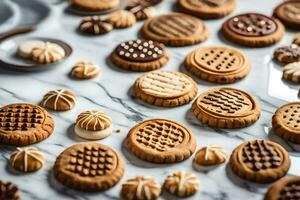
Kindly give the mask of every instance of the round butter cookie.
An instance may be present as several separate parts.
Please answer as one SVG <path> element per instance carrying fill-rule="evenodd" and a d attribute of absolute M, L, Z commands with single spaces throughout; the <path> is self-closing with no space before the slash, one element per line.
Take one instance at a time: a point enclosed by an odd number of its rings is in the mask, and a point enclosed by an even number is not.
<path fill-rule="evenodd" d="M 284 177 L 276 182 L 270 187 L 265 195 L 265 200 L 295 200 L 300 199 L 300 177 L 298 176 L 286 176 L 288 177 Z"/>
<path fill-rule="evenodd" d="M 44 64 L 54 63 L 59 61 L 63 59 L 65 57 L 66 53 L 63 47 L 55 43 L 47 42 L 45 42 L 44 45 L 40 46 L 36 46 L 32 49 L 31 54 L 31 58 L 39 63 Z"/>
<path fill-rule="evenodd" d="M 205 124 L 208 124 L 209 126 L 221 128 L 240 128 L 248 126 L 254 123 L 259 119 L 260 115 L 260 108 L 258 103 L 253 96 L 241 90 L 233 88 L 215 88 L 207 91 L 199 95 L 192 105 L 192 111 L 198 120 Z"/>
<path fill-rule="evenodd" d="M 202 79 L 210 82 L 221 83 L 230 83 L 235 82 L 245 77 L 249 73 L 250 69 L 250 62 L 243 53 L 235 49 L 228 47 L 217 46 L 213 47 L 214 46 L 208 47 L 202 47 L 195 50 L 188 54 L 185 60 L 184 64 L 186 68 L 198 77 Z"/>
<path fill-rule="evenodd" d="M 221 147 L 215 146 L 206 146 L 201 148 L 197 151 L 193 161 L 193 165 L 195 169 L 199 171 L 206 170 L 210 170 L 215 168 L 219 165 L 225 162 L 228 156 L 226 151 Z"/>
<path fill-rule="evenodd" d="M 296 44 L 290 44 L 292 45 L 280 47 L 276 49 L 275 49 L 273 57 L 277 62 L 285 64 L 295 62 L 300 62 L 300 46 L 299 46 Z"/>
<path fill-rule="evenodd" d="M 203 19 L 212 19 L 221 18 L 231 13 L 236 7 L 236 0 L 178 0 L 178 4 L 181 10 L 188 14 L 190 14 L 199 17 Z"/>
<path fill-rule="evenodd" d="M 273 16 L 279 19 L 286 27 L 294 29 L 300 29 L 300 2 L 297 0 L 290 0 L 292 1 L 287 1 L 280 4 L 274 9 Z"/>
<path fill-rule="evenodd" d="M 86 139 L 93 140 L 97 140 L 102 139 L 110 135 L 112 131 L 112 121 L 110 117 L 106 114 L 103 112 L 92 110 L 90 111 L 86 111 L 81 113 L 77 118 L 75 128 L 75 133 L 79 136 Z"/>
<path fill-rule="evenodd" d="M 193 174 L 190 172 L 180 171 L 169 174 L 164 183 L 164 187 L 167 191 L 176 196 L 181 197 L 187 197 L 195 194 L 199 189 L 199 181 L 197 177 Z"/>
<path fill-rule="evenodd" d="M 199 19 L 192 16 L 180 13 L 170 13 L 172 14 L 167 14 L 151 18 L 144 22 L 141 31 L 144 38 L 159 42 L 171 46 L 184 46 L 191 45 L 202 42 L 208 38 L 209 32 L 207 27 L 202 20 Z"/>
<path fill-rule="evenodd" d="M 43 48 L 45 44 L 45 42 L 40 40 L 27 40 L 23 42 L 18 46 L 17 54 L 22 57 L 25 58 L 31 58 L 32 54 L 32 50 L 35 48 Z"/>
<path fill-rule="evenodd" d="M 96 64 L 92 62 L 83 60 L 84 61 L 80 61 L 75 64 L 71 71 L 71 76 L 78 79 L 90 79 L 95 78 L 98 74 L 99 76 L 100 71 L 100 67 Z"/>
<path fill-rule="evenodd" d="M 83 33 L 89 34 L 92 35 L 102 35 L 107 33 L 113 30 L 113 25 L 107 21 L 102 19 L 102 17 L 100 16 L 87 16 L 89 17 L 84 17 L 79 26 L 79 30 Z"/>
<path fill-rule="evenodd" d="M 288 171 L 290 167 L 290 159 L 287 151 L 283 147 L 276 143 L 271 141 L 261 140 L 254 140 L 252 141 L 248 141 L 243 143 L 236 148 L 234 150 L 230 158 L 229 166 L 236 175 L 243 179 L 254 182 L 261 183 L 267 183 L 275 181 L 279 179 L 285 175 Z"/>
<path fill-rule="evenodd" d="M 10 160 L 10 165 L 15 169 L 22 172 L 33 172 L 38 170 L 42 168 L 44 164 L 44 157 L 43 153 L 36 148 L 34 147 L 28 147 L 22 148 L 18 147 L 11 155 Z"/>
<path fill-rule="evenodd" d="M 53 133 L 54 129 L 54 122 L 52 118 L 46 110 L 36 105 L 24 103 L 18 103 L 16 104 L 11 104 L 0 108 L 0 144 L 14 145 L 18 145 L 20 146 L 33 144 L 41 141 L 46 139 Z"/>
<path fill-rule="evenodd" d="M 169 60 L 169 54 L 164 45 L 150 40 L 132 40 L 121 43 L 117 46 L 111 55 L 111 59 L 114 64 L 123 69 L 133 71 L 138 71 L 140 72 L 145 71 L 149 71 L 154 70 L 160 68 L 166 64 Z"/>
<path fill-rule="evenodd" d="M 286 104 L 277 109 L 272 119 L 272 126 L 273 130 L 277 135 L 281 136 L 284 140 L 289 141 L 293 143 L 300 144 L 300 102 L 292 102 L 287 104 Z"/>
<path fill-rule="evenodd" d="M 136 19 L 134 15 L 130 12 L 125 10 L 119 10 L 121 11 L 117 11 L 109 15 L 108 20 L 113 26 L 115 28 L 127 28 L 132 26 L 136 23 Z"/>
<path fill-rule="evenodd" d="M 188 76 L 184 74 L 179 72 L 159 71 L 155 71 L 144 74 L 135 81 L 134 86 L 134 95 L 138 98 L 147 103 L 150 104 L 163 107 L 174 107 L 186 104 L 193 100 L 197 94 L 198 88 L 197 90 L 197 85 L 193 80 L 193 79 Z"/>
<path fill-rule="evenodd" d="M 283 36 L 285 30 L 283 25 L 281 24 L 279 20 L 271 18 L 262 14 L 256 13 L 244 13 L 246 14 L 241 14 L 233 17 L 227 20 L 222 26 L 222 33 L 225 38 L 233 42 L 244 46 L 255 47 L 262 47 L 271 45 L 279 41 Z"/>
<path fill-rule="evenodd" d="M 3 200 L 21 200 L 21 197 L 20 192 L 17 186 L 14 184 L 10 182 L 5 182 L 0 180 L 0 199 Z"/>
<path fill-rule="evenodd" d="M 79 9 L 90 11 L 103 11 L 115 8 L 120 4 L 120 0 L 71 0 L 71 4 L 75 7 Z"/>
<path fill-rule="evenodd" d="M 126 142 L 130 151 L 138 157 L 143 160 L 144 160 L 156 163 L 172 163 L 179 162 L 186 159 L 192 155 L 195 150 L 196 146 L 196 142 L 192 132 L 185 127 L 175 122 L 169 120 L 163 119 L 150 119 L 142 122 L 133 127 L 129 132 L 126 138 Z"/>
<path fill-rule="evenodd" d="M 122 185 L 121 193 L 122 197 L 126 200 L 157 200 L 161 192 L 161 186 L 153 179 L 149 177 L 139 176 L 136 177 L 128 180 L 123 184 Z"/>
<path fill-rule="evenodd" d="M 96 143 L 79 143 L 81 144 L 76 144 L 68 148 L 61 153 L 56 160 L 54 167 L 54 175 L 56 179 L 64 185 L 74 189 L 86 192 L 93 192 L 102 191 L 110 188 L 119 182 L 123 175 L 124 171 L 124 162 L 117 152 L 116 152 L 111 148 L 102 144 Z"/>
<path fill-rule="evenodd" d="M 300 83 L 300 62 L 292 62 L 294 63 L 290 63 L 285 66 L 284 65 L 283 72 L 283 78 L 289 81 L 297 83 Z"/>
<path fill-rule="evenodd" d="M 66 89 L 57 89 L 59 90 L 54 90 L 50 91 L 44 95 L 44 96 L 41 103 L 43 107 L 56 111 L 65 111 L 70 110 L 75 107 L 77 101 L 74 93 Z"/>

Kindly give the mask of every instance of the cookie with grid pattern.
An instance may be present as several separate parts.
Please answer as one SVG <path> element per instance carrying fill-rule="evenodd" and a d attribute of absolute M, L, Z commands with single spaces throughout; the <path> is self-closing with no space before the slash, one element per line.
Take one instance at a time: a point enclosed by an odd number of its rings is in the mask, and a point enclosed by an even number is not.
<path fill-rule="evenodd" d="M 180 13 L 169 13 L 171 14 L 160 15 L 162 16 L 153 17 L 147 20 L 143 25 L 141 31 L 144 38 L 159 42 L 171 46 L 184 46 L 191 45 L 202 42 L 208 38 L 209 32 L 207 27 L 202 20 L 199 19 L 192 16 Z"/>
<path fill-rule="evenodd" d="M 272 121 L 272 127 L 274 132 L 285 140 L 293 143 L 300 144 L 300 102 L 290 102 L 290 103 L 283 105 L 279 108 L 278 108 L 273 116 Z"/>
<path fill-rule="evenodd" d="M 192 155 L 195 150 L 196 146 L 196 142 L 192 132 L 187 128 L 175 122 L 165 119 L 150 119 L 142 122 L 133 127 L 129 132 L 126 138 L 126 142 L 130 151 L 140 159 L 155 163 L 173 163 L 182 161 L 186 159 Z"/>
<path fill-rule="evenodd" d="M 87 192 L 91 192 L 102 191 L 110 188 L 119 182 L 123 175 L 124 171 L 124 162 L 117 152 L 111 148 L 102 144 L 96 143 L 79 143 L 81 144 L 76 144 L 68 148 L 61 153 L 56 160 L 54 167 L 54 175 L 58 181 L 67 186 L 74 189 Z"/>
<path fill-rule="evenodd" d="M 275 181 L 279 179 L 285 175 L 288 171 L 290 167 L 290 159 L 287 151 L 280 145 L 274 142 L 265 140 L 255 140 L 249 141 L 243 143 L 236 148 L 234 150 L 230 158 L 229 166 L 234 173 L 241 178 L 250 181 L 260 183 L 267 183 Z"/>
<path fill-rule="evenodd" d="M 189 14 L 199 17 L 203 19 L 212 19 L 221 18 L 231 13 L 236 7 L 236 0 L 178 0 L 178 4 L 181 10 L 186 13 Z"/>
<path fill-rule="evenodd" d="M 287 1 L 280 4 L 274 9 L 273 16 L 279 19 L 286 27 L 299 30 L 300 28 L 300 2 L 297 0 L 289 0 L 291 1 Z"/>
<path fill-rule="evenodd" d="M 184 74 L 179 72 L 163 71 L 154 71 L 143 75 L 136 80 L 134 84 L 134 94 L 136 97 L 149 104 L 165 107 L 174 107 L 186 104 L 193 100 L 198 92 L 197 85 L 193 79 L 188 76 Z"/>
<path fill-rule="evenodd" d="M 241 14 L 233 17 L 224 22 L 221 30 L 224 37 L 229 40 L 233 42 L 244 46 L 255 47 L 262 47 L 271 45 L 279 41 L 283 37 L 285 29 L 281 22 L 278 20 L 259 13 L 244 13 L 246 14 Z"/>
<path fill-rule="evenodd" d="M 210 46 L 206 47 L 202 47 L 194 50 L 188 54 L 185 60 L 184 64 L 186 68 L 198 77 L 202 79 L 210 82 L 221 83 L 230 83 L 235 82 L 245 77 L 249 73 L 250 69 L 250 63 L 246 56 L 241 52 L 236 49 L 228 47 L 222 46 Z"/>
<path fill-rule="evenodd" d="M 54 122 L 52 118 L 48 112 L 44 109 L 36 105 L 24 103 L 17 103 L 4 106 L 5 107 L 0 108 L 0 144 L 17 145 L 21 146 L 33 144 L 41 141 L 49 137 L 52 133 L 54 129 Z"/>
<path fill-rule="evenodd" d="M 265 195 L 265 200 L 295 200 L 300 199 L 300 177 L 298 176 L 289 176 L 285 177 L 276 182 L 270 187 Z"/>
<path fill-rule="evenodd" d="M 208 124 L 209 126 L 221 128 L 240 128 L 248 126 L 254 123 L 259 119 L 260 115 L 260 107 L 258 103 L 253 96 L 244 91 L 238 89 L 222 87 L 223 88 L 217 88 L 211 89 L 199 95 L 192 105 L 192 111 L 198 120 L 205 124 Z"/>

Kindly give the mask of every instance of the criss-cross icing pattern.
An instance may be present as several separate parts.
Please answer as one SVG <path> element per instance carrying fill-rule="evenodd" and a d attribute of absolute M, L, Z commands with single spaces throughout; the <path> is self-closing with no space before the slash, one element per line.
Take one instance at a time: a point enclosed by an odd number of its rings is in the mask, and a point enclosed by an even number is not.
<path fill-rule="evenodd" d="M 140 86 L 142 91 L 146 93 L 154 96 L 163 98 L 176 97 L 181 96 L 189 92 L 192 88 L 192 84 L 190 80 L 181 74 L 175 72 L 159 71 L 156 71 L 148 73 L 141 77 L 140 82 Z"/>
<path fill-rule="evenodd" d="M 278 200 L 295 200 L 300 199 L 300 181 L 293 181 L 288 183 L 281 188 Z"/>
<path fill-rule="evenodd" d="M 0 109 L 0 130 L 9 131 L 27 131 L 31 129 L 34 129 L 41 125 L 44 121 L 45 117 L 43 113 L 38 107 L 32 105 L 22 104 L 15 104 L 17 105 L 12 105 L 6 106 Z"/>

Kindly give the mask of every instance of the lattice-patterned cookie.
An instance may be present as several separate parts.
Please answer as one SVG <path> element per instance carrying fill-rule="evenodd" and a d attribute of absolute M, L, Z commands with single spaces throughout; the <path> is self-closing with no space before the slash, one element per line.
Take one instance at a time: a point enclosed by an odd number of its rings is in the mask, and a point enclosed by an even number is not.
<path fill-rule="evenodd" d="M 54 90 L 50 91 L 44 95 L 44 96 L 41 103 L 43 107 L 56 111 L 65 111 L 70 110 L 75 107 L 77 101 L 76 98 L 75 94 L 71 91 L 66 89 L 57 89 L 59 90 Z"/>
<path fill-rule="evenodd" d="M 153 119 L 142 122 L 138 124 L 130 130 L 127 136 L 126 141 L 128 147 L 135 155 L 141 159 L 152 162 L 157 163 L 172 163 L 181 161 L 190 157 L 195 150 L 196 142 L 193 135 L 191 131 L 185 127 L 172 121 L 164 119 Z"/>
<path fill-rule="evenodd" d="M 171 174 L 167 177 L 164 183 L 164 188 L 170 193 L 180 197 L 185 197 L 190 196 L 196 193 L 199 189 L 199 183 L 198 179 L 195 175 L 190 172 L 180 171 L 179 171 Z"/>
<path fill-rule="evenodd" d="M 159 196 L 161 192 L 161 186 L 153 179 L 149 177 L 138 176 L 134 178 L 127 180 L 126 183 L 122 184 L 121 194 L 124 199 L 129 200 L 156 200 Z"/>
<path fill-rule="evenodd" d="M 71 188 L 83 191 L 90 192 L 100 191 L 105 190 L 117 184 L 123 175 L 124 171 L 124 163 L 122 159 L 119 154 L 109 147 L 98 143 L 82 143 L 80 144 L 76 144 L 68 148 L 61 153 L 58 157 L 55 163 L 54 168 L 54 175 L 58 181 L 67 186 Z"/>
<path fill-rule="evenodd" d="M 241 79 L 245 77 L 249 73 L 250 69 L 250 64 L 248 60 L 245 55 L 241 52 L 235 49 L 229 47 L 215 46 L 210 47 L 202 47 L 195 50 L 188 54 L 185 60 L 185 67 L 194 74 L 200 78 L 211 82 L 222 83 L 231 83 Z"/>
<path fill-rule="evenodd" d="M 231 13 L 236 7 L 236 1 L 234 0 L 178 0 L 178 3 L 180 7 L 184 12 L 189 14 L 194 15 L 203 19 L 211 19 L 220 18 L 225 16 Z"/>
<path fill-rule="evenodd" d="M 197 84 L 188 76 L 184 74 L 179 72 L 159 71 L 150 72 L 145 74 L 136 80 L 134 84 L 134 92 L 135 96 L 147 103 L 158 106 L 167 107 L 173 107 L 178 106 L 189 103 L 190 101 L 194 99 L 197 93 Z"/>
<path fill-rule="evenodd" d="M 284 25 L 290 28 L 297 29 L 299 30 L 300 28 L 300 2 L 297 0 L 290 0 L 279 4 L 274 10 L 274 14 L 273 12 L 274 17 L 278 18 Z"/>
<path fill-rule="evenodd" d="M 160 68 L 168 62 L 169 58 L 169 54 L 164 45 L 150 40 L 131 40 L 129 41 L 123 42 L 117 46 L 111 55 L 111 59 L 114 64 L 123 69 L 133 71 L 149 71 Z"/>
<path fill-rule="evenodd" d="M 256 13 L 244 13 L 246 14 L 241 14 L 233 17 L 224 22 L 222 26 L 222 32 L 225 38 L 239 44 L 246 46 L 255 47 L 259 47 L 268 46 L 277 42 L 283 37 L 284 31 L 284 27 L 279 20 L 272 18 L 262 14 Z"/>
<path fill-rule="evenodd" d="M 265 196 L 265 200 L 296 200 L 300 199 L 300 177 L 298 176 L 288 176 L 281 179 L 272 185 L 268 190 Z"/>
<path fill-rule="evenodd" d="M 0 180 L 0 199 L 3 200 L 21 200 L 20 193 L 20 192 L 17 186 L 14 184 L 10 182 L 4 182 Z"/>
<path fill-rule="evenodd" d="M 290 63 L 285 66 L 284 65 L 283 72 L 283 78 L 290 81 L 297 83 L 299 83 L 300 81 L 300 62 L 292 62 L 294 63 Z"/>
<path fill-rule="evenodd" d="M 204 22 L 197 18 L 187 15 L 179 13 L 173 13 L 150 18 L 144 24 L 142 28 L 142 34 L 145 38 L 163 43 L 170 46 L 182 46 L 191 45 L 202 42 L 207 39 L 209 35 L 209 31 Z"/>
<path fill-rule="evenodd" d="M 241 128 L 252 124 L 257 121 L 260 116 L 260 108 L 258 103 L 253 96 L 249 94 L 244 91 L 232 88 L 215 88 L 207 91 L 199 95 L 199 97 L 194 102 L 192 106 L 192 110 L 194 114 L 201 122 L 210 126 L 222 128 Z"/>
<path fill-rule="evenodd" d="M 272 119 L 272 125 L 273 131 L 284 139 L 284 140 L 292 142 L 298 144 L 300 144 L 300 102 L 293 102 L 286 104 L 277 109 Z"/>
<path fill-rule="evenodd" d="M 41 141 L 49 137 L 52 133 L 54 129 L 54 122 L 52 118 L 46 110 L 36 105 L 23 103 L 16 104 L 11 104 L 0 108 L 0 144 L 23 145 L 27 145 L 36 143 Z"/>
<path fill-rule="evenodd" d="M 233 152 L 231 156 L 229 164 L 233 172 L 238 176 L 243 179 L 255 182 L 261 183 L 265 183 L 272 182 L 282 177 L 286 174 L 289 169 L 290 165 L 290 159 L 287 151 L 283 147 L 276 143 L 271 141 L 261 140 L 254 140 L 245 142 L 238 146 Z"/>

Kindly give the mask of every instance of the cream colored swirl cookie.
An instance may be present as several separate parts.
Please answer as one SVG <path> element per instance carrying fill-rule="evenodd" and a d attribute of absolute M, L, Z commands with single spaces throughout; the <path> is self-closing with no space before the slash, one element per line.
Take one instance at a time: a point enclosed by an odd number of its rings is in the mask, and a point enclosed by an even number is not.
<path fill-rule="evenodd" d="M 50 91 L 46 94 L 44 96 L 41 104 L 42 104 L 43 107 L 53 110 L 58 111 L 63 111 L 70 110 L 74 107 L 75 107 L 77 101 L 74 93 L 66 89 L 61 89 L 57 90 Z"/>
<path fill-rule="evenodd" d="M 42 46 L 38 46 L 32 49 L 32 52 L 31 52 L 33 60 L 43 64 L 53 63 L 62 60 L 65 56 L 66 54 L 64 49 L 59 45 L 55 43 L 47 42 Z"/>
<path fill-rule="evenodd" d="M 103 112 L 91 110 L 92 111 L 86 111 L 81 113 L 77 118 L 75 128 L 75 133 L 79 136 L 86 139 L 95 140 L 102 139 L 110 135 L 112 131 L 112 124 L 111 126 L 112 121 L 110 117 L 106 114 Z"/>
<path fill-rule="evenodd" d="M 100 67 L 96 64 L 92 62 L 84 60 L 76 63 L 72 69 L 71 74 L 72 77 L 79 79 L 90 79 L 96 77 L 100 72 Z"/>
<path fill-rule="evenodd" d="M 135 96 L 148 103 L 158 106 L 169 107 L 173 107 L 189 103 L 197 94 L 197 86 L 193 79 L 184 74 L 179 72 L 161 71 L 155 71 L 146 74 L 137 79 L 134 85 Z"/>
<path fill-rule="evenodd" d="M 122 197 L 127 200 L 154 200 L 158 198 L 161 192 L 161 186 L 153 179 L 148 177 L 138 176 L 133 179 L 130 179 L 126 181 L 127 182 L 122 185 L 121 193 Z"/>
<path fill-rule="evenodd" d="M 207 146 L 200 148 L 196 153 L 196 154 L 194 158 L 194 168 L 200 171 L 205 170 L 210 170 L 225 162 L 228 156 L 226 151 L 221 147 L 217 146 Z"/>
<path fill-rule="evenodd" d="M 181 197 L 185 197 L 190 196 L 196 193 L 199 189 L 199 183 L 198 179 L 195 175 L 190 172 L 179 171 L 173 173 L 168 176 L 164 183 L 164 188 L 169 192 L 177 196 Z"/>
<path fill-rule="evenodd" d="M 111 24 L 116 28 L 127 28 L 132 26 L 136 23 L 136 19 L 133 13 L 130 12 L 125 10 L 119 10 L 121 11 L 117 11 L 109 15 L 108 19 Z"/>
<path fill-rule="evenodd" d="M 43 167 L 44 163 L 44 156 L 42 152 L 37 149 L 38 148 L 33 147 L 19 148 L 19 147 L 11 154 L 10 161 L 10 165 L 15 169 L 19 171 L 26 172 L 33 172 L 38 170 Z"/>
<path fill-rule="evenodd" d="M 297 83 L 299 83 L 300 81 L 300 62 L 292 62 L 294 63 L 287 64 L 283 69 L 283 78 L 290 81 Z"/>

